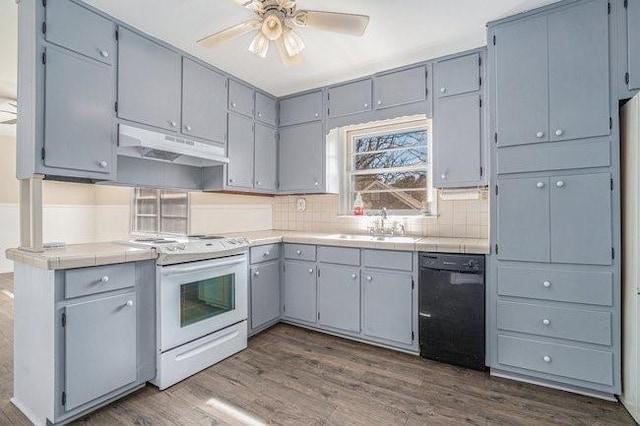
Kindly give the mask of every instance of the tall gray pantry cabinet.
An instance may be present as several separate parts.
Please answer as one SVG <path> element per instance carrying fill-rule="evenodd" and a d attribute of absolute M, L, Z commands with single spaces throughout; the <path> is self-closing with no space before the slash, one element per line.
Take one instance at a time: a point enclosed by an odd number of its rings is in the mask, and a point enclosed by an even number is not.
<path fill-rule="evenodd" d="M 492 248 L 487 276 L 487 358 L 493 374 L 600 396 L 610 396 L 621 392 L 620 366 L 619 181 L 619 149 L 617 96 L 611 76 L 616 68 L 610 59 L 616 26 L 609 2 L 603 0 L 566 1 L 489 24 L 488 32 L 491 105 L 490 125 L 492 153 L 491 189 L 493 193 L 491 234 Z"/>

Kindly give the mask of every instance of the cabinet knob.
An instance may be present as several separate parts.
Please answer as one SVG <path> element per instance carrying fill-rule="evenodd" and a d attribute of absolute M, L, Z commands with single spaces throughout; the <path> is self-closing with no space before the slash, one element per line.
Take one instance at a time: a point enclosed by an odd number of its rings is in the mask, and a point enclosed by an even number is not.
<path fill-rule="evenodd" d="M 102 57 L 104 58 L 108 58 L 109 56 L 109 52 L 106 50 L 100 50 L 99 52 Z"/>
<path fill-rule="evenodd" d="M 544 135 L 544 133 L 542 132 L 538 132 L 536 135 L 537 138 L 542 138 Z"/>
<path fill-rule="evenodd" d="M 377 103 L 377 105 L 382 105 L 382 100 L 378 100 Z"/>
<path fill-rule="evenodd" d="M 366 279 L 368 281 L 372 281 L 372 276 L 367 276 Z"/>
<path fill-rule="evenodd" d="M 309 273 L 313 273 L 314 272 L 313 268 L 310 268 L 309 271 Z"/>
<path fill-rule="evenodd" d="M 364 105 L 364 108 L 368 108 L 369 106 L 368 102 L 367 104 L 366 102 Z"/>
<path fill-rule="evenodd" d="M 126 303 L 126 306 L 130 307 L 133 306 L 133 302 L 132 300 L 128 300 Z"/>
<path fill-rule="evenodd" d="M 185 129 L 188 133 L 189 132 L 192 130 L 191 126 L 187 125 L 186 127 L 185 125 Z"/>
<path fill-rule="evenodd" d="M 231 102 L 231 105 L 234 109 L 236 107 L 236 103 L 235 102 Z"/>
<path fill-rule="evenodd" d="M 177 122 L 172 120 L 170 120 L 169 123 L 171 127 L 175 127 L 177 126 Z"/>
<path fill-rule="evenodd" d="M 99 166 L 102 168 L 107 168 L 108 164 L 107 161 L 103 161 L 105 160 L 101 161 L 100 160 Z"/>
<path fill-rule="evenodd" d="M 442 173 L 441 177 L 443 180 L 447 179 L 447 175 L 446 173 Z"/>
<path fill-rule="evenodd" d="M 302 251 L 301 250 L 297 250 L 296 253 L 298 256 L 302 255 Z"/>
<path fill-rule="evenodd" d="M 544 280 L 543 285 L 545 288 L 550 288 L 551 284 L 549 281 L 545 281 Z"/>
<path fill-rule="evenodd" d="M 544 356 L 543 358 L 544 362 L 549 363 L 551 362 L 551 357 L 549 356 Z"/>
<path fill-rule="evenodd" d="M 100 280 L 101 282 L 105 283 L 109 281 L 109 277 L 107 276 L 103 276 Z"/>
<path fill-rule="evenodd" d="M 261 181 L 256 181 L 256 185 L 259 186 L 261 185 Z"/>
<path fill-rule="evenodd" d="M 540 189 L 544 188 L 545 185 L 544 182 L 537 182 L 536 186 L 538 186 L 536 187 Z"/>
<path fill-rule="evenodd" d="M 233 183 L 234 181 L 234 179 L 233 178 L 229 178 L 229 183 Z"/>
<path fill-rule="evenodd" d="M 556 187 L 561 188 L 565 186 L 565 185 L 564 181 L 561 180 L 556 182 Z"/>
<path fill-rule="evenodd" d="M 351 275 L 352 279 L 354 279 L 354 281 L 357 277 L 357 273 L 356 275 L 355 273 Z"/>
<path fill-rule="evenodd" d="M 259 276 L 260 274 L 259 270 L 256 270 L 254 273 L 255 276 Z"/>
<path fill-rule="evenodd" d="M 258 114 L 257 114 L 260 119 L 262 116 L 262 115 L 259 111 Z"/>
<path fill-rule="evenodd" d="M 548 319 L 543 319 L 542 323 L 545 325 L 550 325 L 550 320 Z"/>
<path fill-rule="evenodd" d="M 267 251 L 263 253 L 263 257 L 267 257 L 271 254 L 269 253 L 271 252 Z"/>
<path fill-rule="evenodd" d="M 315 181 L 314 184 L 316 187 L 319 186 L 319 182 L 317 181 Z"/>
<path fill-rule="evenodd" d="M 319 113 L 315 113 L 314 117 L 315 116 L 317 119 L 319 117 Z"/>
<path fill-rule="evenodd" d="M 440 90 L 441 93 L 445 93 L 447 89 L 444 87 L 443 86 Z"/>
<path fill-rule="evenodd" d="M 560 129 L 558 129 L 555 131 L 555 135 L 558 136 L 562 136 L 564 134 L 564 130 Z"/>

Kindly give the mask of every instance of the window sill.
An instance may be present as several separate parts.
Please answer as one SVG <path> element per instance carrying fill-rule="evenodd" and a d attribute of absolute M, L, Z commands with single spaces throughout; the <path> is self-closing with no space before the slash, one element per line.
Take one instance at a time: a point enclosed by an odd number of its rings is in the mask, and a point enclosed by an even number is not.
<path fill-rule="evenodd" d="M 394 219 L 405 219 L 426 218 L 424 219 L 431 218 L 436 219 L 440 216 L 437 214 L 426 214 L 404 215 L 395 215 L 389 214 L 387 218 Z M 352 218 L 356 219 L 361 218 L 374 219 L 382 217 L 376 214 L 370 215 L 339 214 L 337 217 L 340 218 L 348 218 L 346 219 Z"/>

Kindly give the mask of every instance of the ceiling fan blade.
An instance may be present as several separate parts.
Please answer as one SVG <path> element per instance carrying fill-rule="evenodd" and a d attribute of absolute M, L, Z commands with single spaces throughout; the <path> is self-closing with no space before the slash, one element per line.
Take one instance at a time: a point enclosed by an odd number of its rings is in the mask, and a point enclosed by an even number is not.
<path fill-rule="evenodd" d="M 258 29 L 262 26 L 262 22 L 258 20 L 250 20 L 211 35 L 205 37 L 197 41 L 198 44 L 204 47 L 211 48 L 223 43 L 234 39 Z"/>
<path fill-rule="evenodd" d="M 302 27 L 310 27 L 322 30 L 357 36 L 362 36 L 369 22 L 369 16 L 352 14 L 313 11 L 299 11 L 294 15 L 292 20 L 295 25 Z"/>
<path fill-rule="evenodd" d="M 13 115 L 17 115 L 17 112 L 15 111 L 1 110 L 0 108 L 0 112 L 5 113 L 11 114 Z"/>
<path fill-rule="evenodd" d="M 17 124 L 17 119 L 11 119 L 6 121 L 0 122 L 0 124 L 8 125 L 12 125 Z"/>
<path fill-rule="evenodd" d="M 284 43 L 284 37 L 282 36 L 275 41 L 279 54 L 282 64 L 288 67 L 301 64 L 304 60 L 304 56 L 302 52 L 299 53 L 294 56 L 289 56 L 286 50 Z"/>
<path fill-rule="evenodd" d="M 259 1 L 255 0 L 233 0 L 235 3 L 243 7 L 245 7 L 249 9 L 256 10 L 261 7 L 261 3 Z"/>

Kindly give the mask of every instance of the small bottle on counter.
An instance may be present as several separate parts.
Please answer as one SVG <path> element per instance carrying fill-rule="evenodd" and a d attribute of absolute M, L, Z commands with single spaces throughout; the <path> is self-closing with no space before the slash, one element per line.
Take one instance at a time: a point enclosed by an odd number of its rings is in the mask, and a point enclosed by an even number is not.
<path fill-rule="evenodd" d="M 364 213 L 364 204 L 360 193 L 358 192 L 356 195 L 354 202 L 354 212 L 353 210 L 354 215 L 359 216 L 363 215 Z"/>

